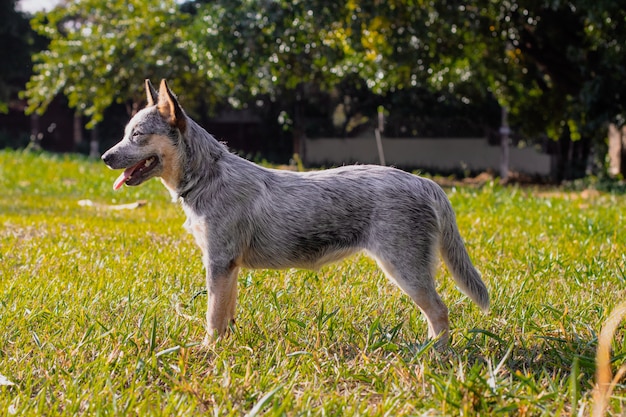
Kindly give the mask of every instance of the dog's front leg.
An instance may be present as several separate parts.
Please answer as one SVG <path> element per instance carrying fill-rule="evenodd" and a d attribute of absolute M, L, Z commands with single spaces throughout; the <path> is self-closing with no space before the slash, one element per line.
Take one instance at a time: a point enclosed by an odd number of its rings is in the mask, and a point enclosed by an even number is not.
<path fill-rule="evenodd" d="M 209 344 L 218 337 L 223 336 L 228 329 L 229 325 L 234 322 L 237 293 L 237 276 L 239 268 L 232 263 L 226 266 L 213 264 L 207 267 L 207 287 L 208 301 L 206 318 L 207 320 L 207 335 L 204 341 L 205 344 Z"/>

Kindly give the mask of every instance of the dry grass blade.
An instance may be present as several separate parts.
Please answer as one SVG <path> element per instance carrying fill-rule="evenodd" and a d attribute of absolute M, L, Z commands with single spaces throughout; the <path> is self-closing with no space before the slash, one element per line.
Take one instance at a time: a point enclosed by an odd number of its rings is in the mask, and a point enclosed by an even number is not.
<path fill-rule="evenodd" d="M 615 386 L 626 371 L 626 365 L 622 365 L 614 377 L 612 375 L 610 360 L 610 353 L 613 337 L 617 328 L 626 314 L 626 301 L 618 305 L 607 320 L 600 334 L 596 358 L 596 384 L 593 395 L 594 403 L 592 416 L 597 417 L 604 416 L 607 410 L 609 401 Z"/>
<path fill-rule="evenodd" d="M 147 204 L 147 200 L 139 200 L 135 202 L 126 204 L 106 204 L 96 203 L 91 200 L 79 200 L 78 203 L 79 206 L 88 207 L 93 207 L 110 210 L 130 210 L 139 208 L 144 206 Z"/>
<path fill-rule="evenodd" d="M 11 386 L 16 385 L 6 377 L 5 376 L 0 374 L 0 386 Z"/>

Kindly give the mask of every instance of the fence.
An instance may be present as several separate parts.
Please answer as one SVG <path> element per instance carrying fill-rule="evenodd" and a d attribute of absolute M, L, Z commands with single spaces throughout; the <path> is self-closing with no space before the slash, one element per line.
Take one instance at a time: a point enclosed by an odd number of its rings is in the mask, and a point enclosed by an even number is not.
<path fill-rule="evenodd" d="M 499 172 L 500 164 L 500 146 L 490 146 L 485 138 L 382 138 L 382 144 L 387 165 L 441 172 L 471 171 L 478 172 L 489 170 Z M 379 163 L 376 141 L 373 135 L 372 137 L 342 139 L 338 138 L 329 138 L 305 139 L 304 163 L 308 165 L 336 166 L 351 163 Z M 550 156 L 533 148 L 522 148 L 510 147 L 509 162 L 510 171 L 534 175 L 547 176 L 551 174 L 552 160 Z"/>

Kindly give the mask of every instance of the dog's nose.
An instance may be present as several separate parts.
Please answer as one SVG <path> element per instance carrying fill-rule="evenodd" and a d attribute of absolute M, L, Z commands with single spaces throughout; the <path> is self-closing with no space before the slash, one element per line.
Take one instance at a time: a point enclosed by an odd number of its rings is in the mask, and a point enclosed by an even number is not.
<path fill-rule="evenodd" d="M 101 158 L 104 162 L 106 165 L 110 165 L 112 161 L 112 154 L 109 150 L 102 155 Z"/>

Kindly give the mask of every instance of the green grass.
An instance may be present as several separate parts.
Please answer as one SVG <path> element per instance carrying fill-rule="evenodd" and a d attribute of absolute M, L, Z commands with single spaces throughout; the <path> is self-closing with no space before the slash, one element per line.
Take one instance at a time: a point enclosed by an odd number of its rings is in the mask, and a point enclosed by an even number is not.
<path fill-rule="evenodd" d="M 465 241 L 492 294 L 492 309 L 486 316 L 456 289 L 444 267 L 438 274 L 439 290 L 450 309 L 452 341 L 450 352 L 438 355 L 426 341 L 426 323 L 407 296 L 388 282 L 370 259 L 360 255 L 315 272 L 296 270 L 244 270 L 240 276 L 237 325 L 232 334 L 208 350 L 196 346 L 203 338 L 204 278 L 199 251 L 182 227 L 185 216 L 158 181 L 114 192 L 111 185 L 116 175 L 100 162 L 77 157 L 2 151 L 0 161 L 0 374 L 16 385 L 0 387 L 0 415 L 235 415 L 452 415 L 586 415 L 590 412 L 597 334 L 613 307 L 626 296 L 626 196 L 606 193 L 585 199 L 577 195 L 487 184 L 481 188 L 447 188 Z M 117 211 L 78 205 L 85 198 L 101 204 L 127 203 L 146 198 L 149 204 L 138 209 Z M 626 412 L 625 386 L 618 384 L 611 404 L 614 415 Z M 625 360 L 626 343 L 622 330 L 614 341 L 615 368 Z"/>

